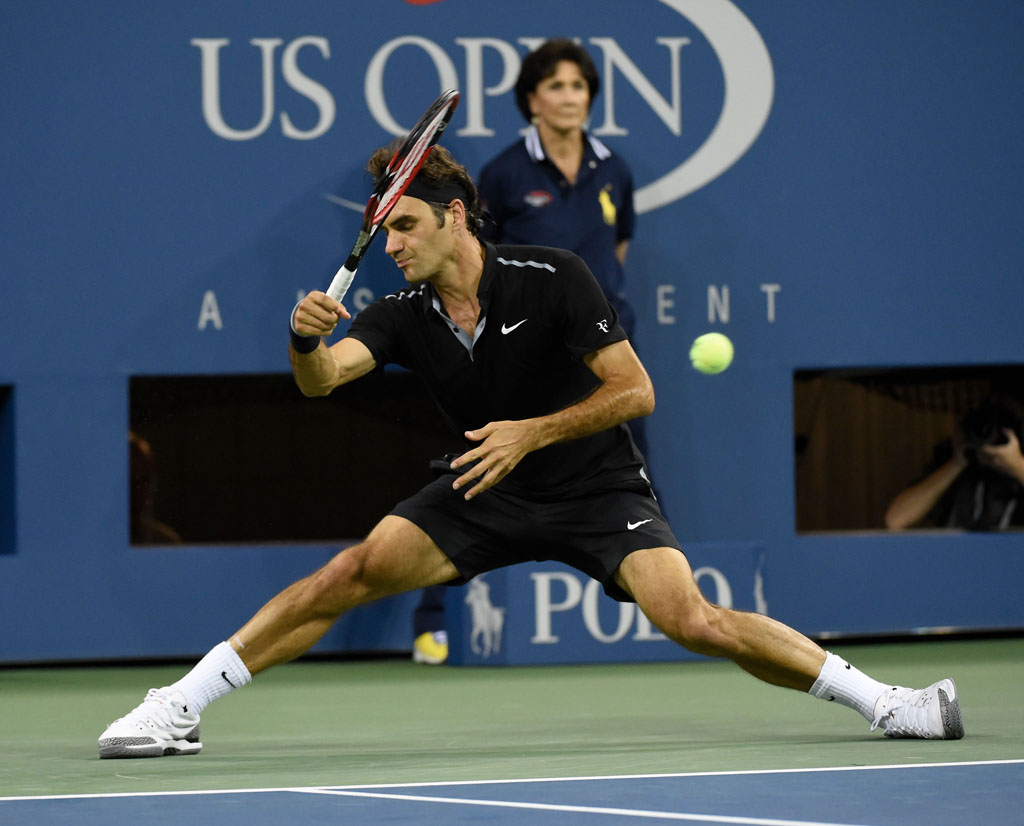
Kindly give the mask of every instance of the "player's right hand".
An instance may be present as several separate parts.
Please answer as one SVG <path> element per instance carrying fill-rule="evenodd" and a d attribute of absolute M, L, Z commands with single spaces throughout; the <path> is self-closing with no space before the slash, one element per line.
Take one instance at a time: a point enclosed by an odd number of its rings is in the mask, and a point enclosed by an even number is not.
<path fill-rule="evenodd" d="M 305 296 L 294 311 L 293 318 L 293 325 L 296 332 L 301 336 L 330 336 L 341 319 L 348 319 L 352 317 L 343 305 L 327 296 L 323 291 L 312 291 Z"/>

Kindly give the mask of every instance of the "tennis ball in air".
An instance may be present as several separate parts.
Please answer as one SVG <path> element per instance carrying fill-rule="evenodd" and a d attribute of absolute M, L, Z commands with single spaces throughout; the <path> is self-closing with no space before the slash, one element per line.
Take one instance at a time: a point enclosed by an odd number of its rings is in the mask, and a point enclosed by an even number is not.
<path fill-rule="evenodd" d="M 690 358 L 694 368 L 703 374 L 716 374 L 725 370 L 731 363 L 734 353 L 734 348 L 729 338 L 721 333 L 711 331 L 696 338 L 690 350 Z"/>

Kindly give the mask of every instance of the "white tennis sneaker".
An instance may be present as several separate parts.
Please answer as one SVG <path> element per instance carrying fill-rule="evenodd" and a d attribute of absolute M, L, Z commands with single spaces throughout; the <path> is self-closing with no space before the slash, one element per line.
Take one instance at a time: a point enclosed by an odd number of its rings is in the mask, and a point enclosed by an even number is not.
<path fill-rule="evenodd" d="M 896 738 L 959 739 L 965 735 L 956 686 L 952 679 L 943 679 L 923 689 L 918 690 L 896 686 L 886 692 L 876 701 L 875 718 L 871 727 L 872 731 L 882 725 L 885 736 Z"/>
<path fill-rule="evenodd" d="M 185 696 L 179 691 L 166 688 L 149 690 L 144 701 L 127 715 L 111 723 L 98 740 L 99 758 L 134 758 L 197 753 L 201 750 L 199 713 L 189 710 Z"/>

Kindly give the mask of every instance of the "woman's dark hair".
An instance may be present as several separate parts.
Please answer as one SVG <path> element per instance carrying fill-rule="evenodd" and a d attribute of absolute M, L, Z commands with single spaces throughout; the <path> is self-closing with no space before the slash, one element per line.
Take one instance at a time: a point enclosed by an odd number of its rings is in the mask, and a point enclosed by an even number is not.
<path fill-rule="evenodd" d="M 547 41 L 524 58 L 515 86 L 515 94 L 517 107 L 528 123 L 532 121 L 532 115 L 529 104 L 529 95 L 535 91 L 541 82 L 555 73 L 559 61 L 569 61 L 578 65 L 589 88 L 591 104 L 600 90 L 600 81 L 595 65 L 586 50 L 574 41 L 564 38 L 556 38 Z"/>

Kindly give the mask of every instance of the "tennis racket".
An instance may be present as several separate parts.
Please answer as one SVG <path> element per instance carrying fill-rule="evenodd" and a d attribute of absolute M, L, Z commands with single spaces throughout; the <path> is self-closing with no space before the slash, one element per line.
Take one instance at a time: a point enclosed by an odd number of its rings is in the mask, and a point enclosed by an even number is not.
<path fill-rule="evenodd" d="M 455 90 L 447 90 L 433 103 L 408 134 L 392 158 L 370 197 L 363 215 L 362 224 L 354 246 L 344 264 L 334 277 L 326 293 L 333 300 L 340 302 L 348 290 L 362 259 L 382 224 L 422 166 L 450 120 L 459 100 L 459 93 Z"/>

